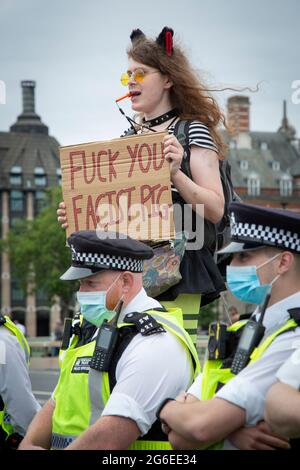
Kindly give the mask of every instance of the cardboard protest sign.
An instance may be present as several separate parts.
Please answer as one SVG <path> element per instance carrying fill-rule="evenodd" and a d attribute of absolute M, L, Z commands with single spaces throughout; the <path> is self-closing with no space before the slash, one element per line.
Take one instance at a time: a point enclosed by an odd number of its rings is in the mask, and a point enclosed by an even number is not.
<path fill-rule="evenodd" d="M 164 158 L 162 139 L 167 133 L 153 133 L 127 137 L 107 141 L 97 142 L 61 147 L 60 152 L 63 197 L 66 204 L 69 227 L 67 231 L 67 237 L 75 231 L 84 230 L 114 231 L 123 233 L 139 240 L 169 240 L 174 238 L 173 208 L 172 203 L 169 163 Z"/>

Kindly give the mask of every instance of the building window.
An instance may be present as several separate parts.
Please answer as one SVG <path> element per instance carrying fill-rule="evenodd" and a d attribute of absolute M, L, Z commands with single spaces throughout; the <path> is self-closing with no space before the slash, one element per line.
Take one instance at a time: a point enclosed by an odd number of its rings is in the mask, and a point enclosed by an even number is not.
<path fill-rule="evenodd" d="M 272 163 L 272 170 L 275 171 L 279 171 L 280 169 L 280 162 L 274 161 Z"/>
<path fill-rule="evenodd" d="M 39 308 L 38 306 L 37 311 L 37 336 L 49 336 L 50 332 L 49 330 L 50 318 L 49 308 Z"/>
<path fill-rule="evenodd" d="M 247 183 L 248 189 L 248 195 L 251 196 L 259 196 L 260 194 L 260 179 L 256 176 L 250 176 L 248 179 L 248 185 Z"/>
<path fill-rule="evenodd" d="M 11 298 L 12 306 L 23 304 L 25 300 L 25 295 L 24 290 L 20 288 L 17 281 L 13 279 L 11 282 Z"/>
<path fill-rule="evenodd" d="M 22 191 L 18 191 L 14 190 L 10 192 L 10 211 L 14 213 L 18 213 L 23 214 L 24 212 L 24 195 Z"/>
<path fill-rule="evenodd" d="M 13 186 L 21 186 L 22 184 L 22 168 L 19 166 L 13 166 L 10 171 L 10 184 Z"/>
<path fill-rule="evenodd" d="M 267 151 L 268 149 L 268 144 L 265 142 L 261 142 L 260 147 L 261 150 L 263 151 Z"/>
<path fill-rule="evenodd" d="M 26 311 L 25 304 L 23 301 L 22 305 L 16 305 L 13 309 L 10 316 L 14 320 L 12 321 L 19 320 L 17 321 L 25 326 L 26 320 Z"/>
<path fill-rule="evenodd" d="M 41 210 L 47 207 L 48 202 L 47 195 L 45 191 L 36 191 L 35 193 L 34 210 L 35 216 L 37 216 Z"/>
<path fill-rule="evenodd" d="M 41 306 L 47 304 L 49 300 L 48 295 L 44 289 L 42 288 L 41 288 L 36 291 L 36 301 L 37 305 Z"/>
<path fill-rule="evenodd" d="M 246 160 L 241 160 L 240 163 L 240 169 L 243 170 L 248 170 L 249 164 L 248 166 L 248 161 Z"/>
<path fill-rule="evenodd" d="M 280 181 L 279 186 L 280 184 L 280 195 L 284 197 L 292 196 L 293 188 L 292 182 L 292 178 L 288 175 L 283 175 L 283 176 Z"/>
<path fill-rule="evenodd" d="M 36 167 L 34 170 L 34 173 L 35 185 L 39 187 L 45 187 L 47 184 L 47 179 L 46 174 L 44 168 L 40 167 Z"/>
<path fill-rule="evenodd" d="M 26 217 L 26 207 L 24 193 L 21 191 L 16 190 L 12 190 L 10 193 L 10 227 L 15 227 L 20 221 Z"/>

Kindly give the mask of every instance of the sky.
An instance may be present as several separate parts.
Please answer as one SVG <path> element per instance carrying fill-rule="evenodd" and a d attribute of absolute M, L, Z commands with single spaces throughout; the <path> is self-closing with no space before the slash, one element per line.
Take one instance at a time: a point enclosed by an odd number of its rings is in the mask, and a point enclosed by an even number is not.
<path fill-rule="evenodd" d="M 282 117 L 283 99 L 287 100 L 288 117 L 300 138 L 300 0 L 215 0 L 210 2 L 201 0 L 153 0 L 145 2 L 112 0 L 0 0 L 0 84 L 6 88 L 5 105 L 0 92 L 0 131 L 8 131 L 22 110 L 21 80 L 36 80 L 36 111 L 62 146 L 117 137 L 129 126 L 115 105 L 115 99 L 125 93 L 118 77 L 127 69 L 126 49 L 129 45 L 131 30 L 138 27 L 147 35 L 156 37 L 166 24 L 175 30 L 175 38 L 183 46 L 195 69 L 211 88 L 254 86 L 262 81 L 259 93 L 243 93 L 250 97 L 251 107 L 250 115 L 251 131 L 276 131 L 280 125 Z M 226 99 L 235 92 L 218 92 L 214 94 L 222 109 L 226 111 Z M 123 109 L 130 114 L 130 101 L 124 100 Z"/>

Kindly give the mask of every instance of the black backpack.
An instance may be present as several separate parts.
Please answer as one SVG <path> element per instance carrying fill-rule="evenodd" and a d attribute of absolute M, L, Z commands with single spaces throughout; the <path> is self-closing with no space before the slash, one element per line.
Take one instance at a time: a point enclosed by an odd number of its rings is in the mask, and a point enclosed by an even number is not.
<path fill-rule="evenodd" d="M 230 242 L 230 223 L 229 204 L 232 202 L 238 202 L 242 200 L 235 191 L 231 179 L 231 167 L 228 161 L 224 160 L 219 160 L 219 167 L 225 202 L 224 210 L 224 214 L 221 220 L 216 224 L 206 221 L 207 223 L 212 225 L 215 229 L 216 236 L 215 251 L 219 250 L 225 246 Z M 174 134 L 183 147 L 185 152 L 181 167 L 184 173 L 192 180 L 192 177 L 190 167 L 190 152 L 188 134 L 189 136 L 189 127 L 192 120 L 179 120 L 175 125 L 174 130 Z"/>

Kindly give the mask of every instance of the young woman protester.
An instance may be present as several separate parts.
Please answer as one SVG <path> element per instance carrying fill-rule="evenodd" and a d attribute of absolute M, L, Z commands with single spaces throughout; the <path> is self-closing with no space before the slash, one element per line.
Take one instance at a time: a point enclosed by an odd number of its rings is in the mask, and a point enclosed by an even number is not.
<path fill-rule="evenodd" d="M 164 138 L 164 154 L 170 165 L 173 203 L 181 206 L 183 210 L 186 204 L 191 204 L 193 216 L 192 226 L 196 227 L 198 205 L 204 206 L 205 229 L 204 246 L 196 250 L 187 250 L 180 265 L 181 281 L 159 296 L 158 300 L 166 307 L 177 306 L 183 309 L 185 326 L 195 342 L 201 299 L 201 295 L 205 303 L 214 300 L 225 287 L 222 277 L 214 261 L 215 237 L 214 225 L 222 218 L 224 209 L 224 197 L 219 168 L 219 159 L 225 159 L 225 147 L 217 128 L 225 120 L 215 100 L 208 93 L 189 63 L 184 53 L 179 46 L 173 43 L 173 30 L 165 27 L 155 40 L 149 39 L 138 29 L 133 31 L 130 37 L 132 43 L 128 50 L 128 70 L 121 78 L 121 82 L 128 87 L 132 109 L 136 114 L 135 124 L 137 132 L 168 131 L 169 135 Z M 188 135 L 189 150 L 189 172 L 183 167 L 184 149 L 173 133 L 178 120 L 190 120 Z M 66 218 L 65 207 L 62 202 L 57 212 L 59 222 L 66 228 Z"/>

